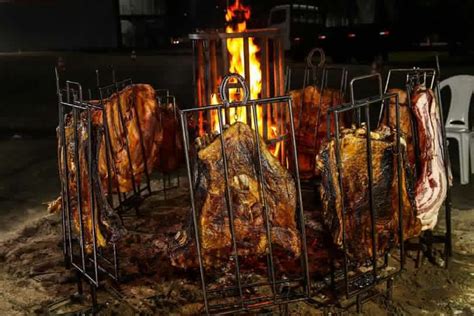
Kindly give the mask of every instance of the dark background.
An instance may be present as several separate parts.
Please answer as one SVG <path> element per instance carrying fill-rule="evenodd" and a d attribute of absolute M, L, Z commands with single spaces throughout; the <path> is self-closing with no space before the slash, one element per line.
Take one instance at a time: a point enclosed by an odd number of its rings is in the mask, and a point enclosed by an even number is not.
<path fill-rule="evenodd" d="M 151 48 L 165 48 L 170 42 L 170 37 L 185 36 L 196 29 L 223 28 L 225 9 L 229 0 L 88 0 L 2 0 L 0 4 L 0 51 L 77 50 L 117 49 L 122 47 Z M 351 24 L 373 16 L 373 22 L 396 28 L 398 38 L 421 38 L 430 36 L 435 40 L 445 40 L 453 43 L 460 42 L 468 50 L 474 48 L 474 0 L 326 0 L 316 1 L 302 0 L 298 3 L 318 6 L 326 18 L 336 21 L 347 18 Z M 252 14 L 249 27 L 261 27 L 266 25 L 270 9 L 276 5 L 294 3 L 296 1 L 270 0 L 244 0 L 244 4 L 252 6 Z"/>

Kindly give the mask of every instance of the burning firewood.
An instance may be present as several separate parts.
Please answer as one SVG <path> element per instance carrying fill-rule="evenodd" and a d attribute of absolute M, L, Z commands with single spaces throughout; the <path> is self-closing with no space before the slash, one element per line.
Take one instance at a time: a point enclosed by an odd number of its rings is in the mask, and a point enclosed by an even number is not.
<path fill-rule="evenodd" d="M 339 185 L 339 175 L 336 163 L 336 147 L 334 139 L 324 145 L 317 159 L 317 167 L 320 171 L 322 176 L 322 183 L 320 187 L 321 199 L 323 203 L 323 222 L 332 235 L 334 243 L 342 248 L 343 243 L 343 215 L 342 202 L 345 207 L 345 235 L 347 254 L 355 260 L 362 260 L 373 254 L 371 232 L 371 220 L 369 208 L 369 192 L 367 158 L 367 132 L 366 127 L 341 130 L 340 146 L 342 183 L 342 189 Z M 372 153 L 374 206 L 376 214 L 376 247 L 377 255 L 382 255 L 398 242 L 399 218 L 399 209 L 396 140 L 394 135 L 386 125 L 374 132 L 370 132 Z M 407 154 L 405 140 L 401 138 L 402 149 L 399 156 L 402 160 L 402 196 L 403 228 L 404 238 L 412 237 L 419 234 L 421 227 L 420 221 L 416 216 L 413 175 L 407 161 Z"/>
<path fill-rule="evenodd" d="M 268 251 L 264 207 L 265 201 L 269 216 L 272 244 L 293 258 L 299 257 L 301 252 L 301 240 L 296 224 L 296 192 L 295 183 L 291 175 L 268 150 L 264 142 L 260 140 L 263 183 L 261 188 L 259 181 L 259 168 L 255 132 L 246 124 L 237 122 L 223 131 L 224 144 L 228 167 L 228 181 L 234 218 L 235 234 L 238 256 L 255 259 L 264 256 Z M 229 262 L 232 251 L 232 243 L 229 218 L 226 203 L 226 187 L 220 138 L 215 135 L 197 141 L 198 147 L 194 187 L 200 239 L 204 264 L 207 268 L 216 267 Z M 169 244 L 168 249 L 173 265 L 183 268 L 197 266 L 193 228 L 189 228 L 176 234 Z"/>

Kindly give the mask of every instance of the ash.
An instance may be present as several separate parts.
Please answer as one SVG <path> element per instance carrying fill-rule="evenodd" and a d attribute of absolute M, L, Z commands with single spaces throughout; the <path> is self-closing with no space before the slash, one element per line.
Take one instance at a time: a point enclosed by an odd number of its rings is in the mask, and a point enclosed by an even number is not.
<path fill-rule="evenodd" d="M 98 291 L 99 314 L 106 315 L 115 314 L 126 315 L 147 314 L 197 314 L 202 310 L 199 271 L 173 268 L 165 251 L 159 251 L 164 245 L 163 241 L 189 221 L 188 192 L 181 185 L 179 189 L 168 191 L 166 201 L 162 194 L 151 196 L 140 205 L 138 217 L 131 211 L 124 215 L 124 222 L 130 233 L 118 244 L 123 282 L 118 286 L 105 281 Z M 60 216 L 54 214 L 44 216 L 17 232 L 14 237 L 0 243 L 0 315 L 88 313 L 91 307 L 88 285 L 84 283 L 84 297 L 74 295 L 77 289 L 74 271 L 65 269 L 62 248 Z M 393 314 L 457 314 L 472 315 L 474 311 L 474 210 L 453 210 L 453 237 L 454 253 L 448 268 L 441 267 L 445 264 L 439 261 L 434 263 L 424 260 L 419 268 L 415 268 L 414 259 L 407 259 L 407 271 L 395 280 L 393 300 L 389 302 L 380 298 L 367 302 L 364 307 L 364 313 L 376 315 Z M 289 305 L 289 313 L 294 314 L 323 312 L 303 303 Z M 325 310 L 331 312 L 340 312 L 334 307 Z M 416 253 L 409 253 L 409 257 L 415 257 Z M 356 313 L 353 307 L 348 314 Z M 443 227 L 442 219 L 438 226 Z"/>

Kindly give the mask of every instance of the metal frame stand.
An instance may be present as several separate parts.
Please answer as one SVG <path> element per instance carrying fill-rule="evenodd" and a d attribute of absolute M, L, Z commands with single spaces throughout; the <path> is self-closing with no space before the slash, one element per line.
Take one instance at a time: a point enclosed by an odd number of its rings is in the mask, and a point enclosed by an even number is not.
<path fill-rule="evenodd" d="M 338 177 L 338 185 L 341 193 L 342 219 L 342 248 L 343 254 L 342 271 L 334 269 L 334 262 L 329 277 L 329 289 L 335 294 L 336 300 L 335 306 L 345 310 L 355 305 L 358 312 L 362 312 L 363 303 L 377 296 L 382 295 L 390 302 L 393 289 L 393 282 L 395 277 L 400 274 L 403 269 L 404 248 L 403 241 L 403 220 L 402 177 L 401 173 L 402 167 L 401 151 L 400 118 L 398 98 L 398 94 L 384 94 L 382 88 L 382 81 L 380 73 L 353 78 L 350 83 L 351 102 L 329 109 L 327 117 L 329 127 L 330 120 L 334 120 L 336 127 L 334 135 L 328 130 L 328 139 L 335 139 L 335 152 Z M 395 100 L 396 107 L 395 138 L 394 157 L 397 157 L 398 208 L 398 225 L 397 233 L 399 242 L 391 250 L 397 249 L 401 259 L 396 270 L 388 273 L 385 269 L 389 266 L 389 250 L 382 256 L 378 255 L 377 248 L 377 239 L 376 224 L 377 212 L 374 201 L 374 187 L 371 139 L 370 135 L 372 114 L 370 109 L 390 101 L 390 99 Z M 347 113 L 351 113 L 356 125 L 360 127 L 365 124 L 367 131 L 366 135 L 367 145 L 366 155 L 368 174 L 368 195 L 370 218 L 370 227 L 372 247 L 372 256 L 368 257 L 364 264 L 369 270 L 365 272 L 359 271 L 357 262 L 351 262 L 348 251 L 345 222 L 346 210 L 344 203 L 344 196 L 340 140 L 341 138 L 339 122 L 339 117 Z M 379 95 L 358 100 L 354 96 L 354 84 L 361 81 L 374 80 L 378 81 Z M 334 304 L 328 301 L 321 302 L 311 298 L 308 303 L 319 308 Z M 377 290 L 376 286 L 381 284 L 386 281 L 385 294 Z M 355 160 L 361 157 L 354 157 Z"/>
<path fill-rule="evenodd" d="M 235 282 L 232 286 L 215 284 L 216 288 L 209 289 L 200 240 L 198 210 L 196 209 L 194 181 L 194 173 L 192 165 L 193 157 L 193 152 L 190 147 L 191 141 L 188 130 L 188 117 L 200 112 L 217 111 L 220 131 L 224 130 L 225 120 L 224 113 L 231 108 L 244 107 L 252 111 L 254 131 L 257 149 L 258 161 L 255 167 L 258 172 L 259 189 L 262 201 L 267 241 L 271 240 L 271 231 L 270 212 L 267 208 L 263 186 L 263 181 L 260 140 L 257 116 L 257 106 L 273 105 L 287 108 L 289 115 L 289 136 L 288 140 L 292 142 L 292 148 L 296 157 L 296 152 L 292 110 L 290 97 L 286 96 L 253 100 L 249 100 L 248 86 L 240 75 L 232 74 L 224 77 L 220 87 L 220 92 L 223 103 L 215 105 L 202 106 L 180 111 L 181 123 L 185 148 L 185 155 L 188 174 L 190 197 L 194 228 L 194 237 L 196 242 L 204 304 L 204 310 L 205 314 L 222 313 L 233 313 L 257 311 L 276 306 L 281 306 L 285 310 L 288 303 L 306 300 L 309 294 L 310 284 L 306 246 L 305 225 L 297 159 L 295 163 L 295 181 L 297 192 L 297 207 L 296 212 L 298 229 L 301 239 L 300 273 L 296 276 L 281 279 L 277 278 L 271 242 L 268 243 L 267 266 L 267 281 L 247 284 L 242 278 L 241 267 L 237 250 L 237 243 L 234 231 L 234 211 L 232 206 L 228 167 L 229 159 L 224 146 L 224 140 L 222 132 L 216 137 L 220 138 L 223 161 L 223 169 L 225 181 L 225 197 L 232 242 L 232 253 L 228 256 L 235 266 Z M 230 81 L 238 82 L 243 90 L 243 101 L 230 103 L 227 96 Z M 247 291 L 255 291 L 263 287 L 271 287 L 272 295 L 265 295 L 248 298 Z M 289 292 L 276 290 L 284 284 L 291 284 L 296 287 Z M 231 302 L 224 300 L 231 298 Z"/>
<path fill-rule="evenodd" d="M 426 231 L 419 237 L 418 241 L 410 240 L 406 242 L 406 246 L 407 250 L 412 250 L 417 251 L 416 267 L 420 266 L 423 255 L 427 257 L 431 262 L 435 261 L 433 254 L 433 244 L 444 244 L 444 257 L 445 267 L 447 268 L 449 264 L 449 260 L 452 255 L 452 238 L 451 215 L 451 209 L 452 205 L 451 198 L 451 188 L 449 176 L 450 174 L 450 161 L 443 115 L 443 108 L 441 99 L 439 81 L 440 73 L 438 58 L 436 58 L 438 71 L 432 68 L 411 68 L 393 69 L 389 70 L 385 87 L 386 92 L 390 85 L 392 77 L 392 73 L 399 73 L 406 76 L 405 84 L 408 96 L 408 103 L 410 110 L 412 109 L 411 102 L 411 94 L 416 85 L 421 84 L 432 90 L 435 89 L 435 94 L 436 102 L 440 116 L 441 124 L 441 130 L 443 142 L 444 163 L 446 178 L 448 184 L 445 202 L 445 233 L 442 235 L 436 235 L 431 231 Z M 415 148 L 418 148 L 417 143 L 418 138 L 416 128 L 412 131 L 414 132 Z M 412 116 L 412 122 L 414 122 L 413 115 Z"/>
<path fill-rule="evenodd" d="M 137 203 L 152 194 L 146 156 L 138 114 L 135 103 L 131 105 L 135 112 L 135 122 L 139 131 L 141 153 L 144 164 L 144 182 L 135 184 L 124 114 L 118 97 L 118 109 L 121 128 L 124 135 L 123 144 L 127 151 L 133 192 L 122 192 L 118 186 L 114 187 L 110 175 L 106 187 L 102 189 L 97 161 L 101 143 L 105 140 L 107 171 L 111 176 L 114 165 L 114 149 L 110 137 L 105 105 L 108 98 L 118 95 L 121 90 L 133 84 L 130 79 L 116 82 L 114 73 L 112 69 L 112 84 L 100 88 L 99 72 L 96 71 L 99 100 L 83 100 L 83 88 L 79 82 L 65 81 L 65 87 L 61 87 L 59 72 L 55 69 L 58 101 L 58 117 L 59 121 L 58 138 L 60 146 L 59 157 L 62 205 L 62 213 L 63 251 L 66 268 L 76 270 L 78 298 L 83 296 L 83 279 L 91 285 L 92 312 L 96 313 L 99 309 L 97 298 L 97 290 L 103 278 L 109 278 L 117 285 L 121 282 L 118 250 L 114 240 L 109 240 L 105 246 L 99 246 L 97 239 L 100 209 L 106 208 L 118 214 L 132 208 L 138 212 Z M 164 97 L 167 102 L 171 102 L 175 117 L 177 116 L 175 98 L 166 93 Z M 92 114 L 100 111 L 104 118 L 101 124 L 93 123 Z M 89 215 L 92 222 L 91 228 L 86 228 L 85 220 Z M 72 159 L 74 170 L 70 169 L 67 162 Z M 79 221 L 79 228 L 74 227 L 73 219 Z M 80 179 L 85 169 L 88 179 Z M 88 201 L 88 211 L 84 213 L 85 201 Z M 75 182 L 74 189 L 70 184 L 71 176 Z M 88 192 L 82 192 L 82 187 L 86 187 Z M 92 93 L 89 89 L 89 97 L 92 98 Z"/>
<path fill-rule="evenodd" d="M 321 96 L 319 102 L 316 116 L 317 118 L 316 124 L 314 130 L 314 141 L 311 149 L 311 154 L 317 155 L 318 132 L 321 122 L 321 117 L 326 115 L 321 115 L 323 97 L 326 90 L 331 88 L 329 83 L 331 78 L 335 78 L 340 84 L 332 89 L 338 90 L 342 100 L 345 98 L 347 88 L 348 72 L 347 67 L 325 66 L 325 52 L 320 48 L 313 48 L 308 54 L 306 58 L 306 64 L 304 70 L 304 74 L 302 88 L 302 92 L 309 86 L 313 86 L 315 89 L 313 93 L 319 91 Z M 298 126 L 295 126 L 297 142 L 298 142 L 300 132 L 304 106 L 304 96 L 301 99 L 301 104 L 298 104 L 300 110 L 296 114 L 299 122 Z M 292 69 L 288 67 L 286 71 L 285 85 L 287 94 L 289 93 L 292 79 Z M 304 190 L 313 190 L 315 185 L 314 179 L 302 180 L 302 185 Z M 316 65 L 313 61 L 317 55 L 319 55 L 319 63 Z M 329 108 L 340 106 L 342 104 L 335 104 L 331 103 Z"/>

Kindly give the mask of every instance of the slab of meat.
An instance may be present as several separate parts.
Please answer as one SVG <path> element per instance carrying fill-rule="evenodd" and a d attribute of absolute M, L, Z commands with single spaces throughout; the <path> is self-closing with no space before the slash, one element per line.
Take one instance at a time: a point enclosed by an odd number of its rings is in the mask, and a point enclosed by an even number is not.
<path fill-rule="evenodd" d="M 133 181 L 137 185 L 141 183 L 145 170 L 145 161 L 149 173 L 158 164 L 159 150 L 163 140 L 163 129 L 160 119 L 160 109 L 157 104 L 155 92 L 152 86 L 145 84 L 136 84 L 128 86 L 118 93 L 113 94 L 105 103 L 107 122 L 111 147 L 111 156 L 113 161 L 110 175 L 107 171 L 105 138 L 102 139 L 100 149 L 99 170 L 105 189 L 109 176 L 112 181 L 112 192 L 129 192 L 133 190 Z M 102 111 L 94 111 L 93 121 L 97 124 L 103 124 Z M 125 126 L 122 126 L 120 119 L 121 114 L 124 120 Z M 127 144 L 130 151 L 130 160 L 127 151 Z M 143 142 L 143 149 L 140 139 L 140 132 Z"/>
<path fill-rule="evenodd" d="M 416 153 L 413 135 L 414 126 L 413 125 L 413 119 L 410 108 L 408 102 L 408 97 L 407 93 L 403 90 L 399 89 L 391 89 L 387 92 L 391 94 L 395 93 L 398 94 L 399 103 L 400 125 L 400 129 L 402 137 L 406 140 L 407 147 L 408 161 L 413 168 L 415 165 L 416 157 Z M 396 129 L 396 109 L 395 98 L 391 98 L 388 107 L 386 107 L 381 123 L 388 126 L 394 130 Z"/>
<path fill-rule="evenodd" d="M 164 173 L 174 172 L 184 161 L 183 140 L 181 127 L 171 104 L 168 104 L 160 108 L 160 122 L 163 135 L 163 139 L 158 149 L 159 153 L 156 165 L 158 170 Z"/>
<path fill-rule="evenodd" d="M 254 131 L 246 124 L 237 121 L 223 132 L 224 143 L 228 165 L 228 175 L 234 218 L 238 255 L 242 257 L 257 258 L 264 256 L 269 248 L 265 227 L 265 219 L 262 192 L 259 181 L 257 151 Z M 220 136 L 208 143 L 198 142 L 201 147 L 197 154 L 194 187 L 200 239 L 205 266 L 209 268 L 218 266 L 222 263 L 229 263 L 232 246 L 228 212 L 226 205 L 226 192 Z M 260 141 L 264 194 L 269 214 L 273 249 L 282 251 L 292 258 L 299 258 L 301 250 L 300 236 L 296 224 L 296 194 L 295 183 L 291 175 L 268 150 L 264 142 Z M 173 266 L 185 267 L 196 266 L 197 255 L 195 255 L 194 232 L 190 229 L 177 234 L 171 243 L 169 251 Z"/>
<path fill-rule="evenodd" d="M 343 243 L 343 233 L 342 202 L 345 207 L 345 230 L 347 253 L 354 261 L 362 260 L 373 254 L 371 232 L 371 220 L 369 208 L 368 170 L 367 161 L 367 132 L 365 128 L 343 130 L 340 138 L 342 183 L 342 193 L 339 184 L 339 176 L 336 163 L 335 141 L 334 139 L 324 145 L 317 159 L 317 167 L 321 170 L 322 182 L 320 189 L 321 198 L 323 205 L 323 222 L 332 235 L 334 244 L 342 248 Z M 375 132 L 370 132 L 372 153 L 374 205 L 376 214 L 376 247 L 377 255 L 382 255 L 398 242 L 399 218 L 399 210 L 396 144 L 393 134 L 387 126 Z M 402 162 L 402 193 L 403 227 L 404 237 L 407 238 L 418 235 L 421 227 L 414 206 L 414 180 L 407 162 L 407 155 L 404 140 L 400 155 Z"/>
<path fill-rule="evenodd" d="M 440 114 L 436 99 L 432 90 L 420 86 L 415 89 L 412 98 L 412 106 L 417 122 L 419 152 L 420 170 L 415 188 L 416 196 L 416 205 L 418 213 L 418 217 L 421 221 L 423 230 L 435 228 L 437 220 L 438 212 L 444 202 L 447 192 L 448 183 L 443 158 L 443 143 Z"/>
<path fill-rule="evenodd" d="M 92 136 L 94 140 L 92 143 L 92 171 L 94 176 L 92 184 L 97 196 L 96 202 L 99 211 L 95 216 L 96 240 L 99 247 L 105 246 L 107 239 L 117 239 L 124 231 L 118 216 L 110 206 L 103 192 L 98 175 L 99 145 L 103 134 L 101 125 L 92 124 L 92 135 L 88 135 L 86 113 L 82 113 L 78 119 L 77 135 L 78 139 L 77 144 L 74 140 L 73 116 L 69 114 L 65 116 L 65 121 L 66 147 L 68 158 L 66 162 L 69 171 L 67 175 L 68 179 L 67 187 L 69 191 L 69 207 L 71 211 L 72 218 L 70 220 L 73 226 L 71 229 L 76 229 L 78 235 L 80 230 L 80 215 L 79 208 L 81 208 L 83 230 L 86 247 L 88 251 L 92 249 L 92 214 L 90 205 L 91 199 L 90 183 L 88 165 L 88 157 L 89 137 Z M 62 181 L 66 181 L 66 176 L 64 172 L 63 145 L 58 137 L 58 147 L 59 171 Z M 78 154 L 79 168 L 75 162 L 74 156 L 76 145 L 78 149 Z M 54 203 L 59 210 L 61 206 L 61 196 Z M 81 199 L 79 202 L 77 198 L 79 190 L 81 195 Z M 80 167 L 80 173 L 76 172 Z M 107 227 L 106 231 L 102 228 Z"/>
<path fill-rule="evenodd" d="M 107 120 L 104 119 L 102 110 L 92 110 L 92 119 L 93 131 L 98 136 L 93 141 L 94 158 L 92 162 L 94 174 L 95 191 L 99 193 L 98 207 L 100 212 L 108 211 L 111 218 L 111 208 L 106 199 L 106 195 L 118 192 L 129 192 L 133 190 L 133 184 L 140 185 L 145 171 L 145 163 L 150 173 L 158 164 L 159 151 L 163 138 L 162 121 L 170 118 L 166 117 L 160 121 L 160 109 L 157 104 L 154 90 L 150 85 L 142 84 L 129 85 L 118 93 L 113 94 L 104 104 Z M 74 226 L 78 231 L 80 226 L 78 210 L 76 176 L 77 167 L 74 160 L 74 148 L 78 145 L 79 155 L 79 163 L 81 171 L 82 209 L 86 242 L 90 245 L 91 241 L 91 212 L 88 199 L 89 190 L 87 148 L 88 135 L 86 112 L 80 115 L 78 131 L 79 140 L 77 145 L 74 140 L 74 128 L 72 114 L 67 114 L 65 118 L 66 145 L 68 156 L 68 185 L 70 192 L 70 205 L 74 220 Z M 103 221 L 103 214 L 99 213 L 97 223 L 97 238 L 99 246 L 105 246 L 107 234 L 111 238 L 117 238 L 118 234 L 113 232 L 119 232 L 123 228 L 114 228 L 110 221 Z M 66 177 L 63 173 L 64 167 L 64 161 L 62 152 L 64 144 L 58 142 L 58 152 L 60 176 L 65 182 Z M 109 174 L 107 166 L 106 145 L 104 129 L 105 122 L 108 127 L 110 145 Z M 49 206 L 56 209 L 60 208 L 61 202 L 60 198 Z M 103 226 L 109 228 L 109 232 L 102 230 Z M 108 184 L 109 178 L 112 183 L 110 189 Z M 118 227 L 117 220 L 113 219 L 114 224 Z M 120 121 L 122 115 L 124 126 Z M 168 159 L 176 159 L 174 155 Z M 98 103 L 96 100 L 90 103 Z M 127 153 L 127 143 L 129 150 Z"/>
<path fill-rule="evenodd" d="M 304 89 L 291 91 L 290 94 L 293 99 L 293 109 L 295 132 L 295 138 L 296 138 L 300 178 L 304 180 L 312 178 L 315 170 L 314 165 L 314 159 L 319 150 L 322 142 L 327 136 L 327 112 L 329 108 L 338 105 L 342 103 L 342 98 L 338 90 L 330 89 L 325 89 L 321 100 L 321 91 L 313 86 L 309 86 Z M 334 120 L 332 120 L 330 128 L 333 133 L 336 126 Z M 295 165 L 290 162 L 290 166 Z M 341 119 L 341 127 L 342 125 L 342 117 Z"/>

